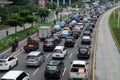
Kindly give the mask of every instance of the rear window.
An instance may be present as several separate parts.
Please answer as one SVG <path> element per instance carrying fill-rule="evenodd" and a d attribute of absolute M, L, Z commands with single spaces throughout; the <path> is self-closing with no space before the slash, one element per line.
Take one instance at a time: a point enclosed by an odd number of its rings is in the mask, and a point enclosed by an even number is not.
<path fill-rule="evenodd" d="M 46 41 L 43 43 L 48 44 L 52 44 L 52 41 Z"/>
<path fill-rule="evenodd" d="M 55 49 L 54 52 L 57 53 L 62 53 L 62 50 L 58 49 Z"/>
<path fill-rule="evenodd" d="M 83 65 L 79 64 L 75 64 L 71 67 L 83 67 L 84 69 L 85 65 Z"/>
<path fill-rule="evenodd" d="M 80 52 L 87 52 L 87 49 L 79 49 Z"/>
<path fill-rule="evenodd" d="M 51 70 L 56 70 L 57 66 L 47 66 L 46 69 Z"/>
<path fill-rule="evenodd" d="M 0 63 L 2 63 L 6 62 L 6 60 L 0 60 Z"/>
<path fill-rule="evenodd" d="M 72 41 L 72 39 L 66 39 L 66 41 Z"/>
<path fill-rule="evenodd" d="M 36 56 L 29 56 L 26 58 L 30 59 L 34 59 L 38 57 Z"/>

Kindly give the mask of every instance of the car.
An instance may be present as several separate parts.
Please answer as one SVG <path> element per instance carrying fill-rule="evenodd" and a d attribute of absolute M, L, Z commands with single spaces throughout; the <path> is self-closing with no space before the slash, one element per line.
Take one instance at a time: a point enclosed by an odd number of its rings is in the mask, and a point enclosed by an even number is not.
<path fill-rule="evenodd" d="M 54 30 L 56 31 L 60 31 L 61 29 L 60 25 L 54 25 Z"/>
<path fill-rule="evenodd" d="M 4 55 L 0 56 L 0 70 L 10 70 L 11 69 L 18 64 L 18 58 L 12 55 Z"/>
<path fill-rule="evenodd" d="M 51 60 L 46 66 L 45 68 L 44 75 L 46 79 L 60 79 L 62 77 L 62 73 L 63 73 L 65 68 L 64 63 L 60 60 Z"/>
<path fill-rule="evenodd" d="M 71 67 L 70 68 L 68 80 L 87 80 L 88 78 L 88 68 L 87 70 L 88 63 L 86 61 L 78 60 L 73 60 L 72 64 L 71 62 Z"/>
<path fill-rule="evenodd" d="M 88 46 L 81 45 L 83 46 L 79 46 L 78 49 L 77 58 L 80 59 L 84 58 L 85 60 L 87 57 L 87 60 L 90 56 L 90 47 Z"/>
<path fill-rule="evenodd" d="M 65 37 L 69 36 L 69 32 L 67 30 L 63 30 L 61 34 L 62 39 L 63 38 L 67 38 Z"/>
<path fill-rule="evenodd" d="M 81 42 L 81 44 L 86 45 L 90 45 L 91 44 L 91 40 L 90 36 L 83 36 Z"/>
<path fill-rule="evenodd" d="M 70 36 L 72 36 L 76 39 L 78 39 L 80 35 L 80 32 L 77 30 L 73 29 L 71 33 L 70 32 Z"/>
<path fill-rule="evenodd" d="M 59 43 L 63 40 L 62 39 L 58 33 L 54 33 L 53 36 L 53 38 L 55 38 L 57 42 L 58 43 Z"/>
<path fill-rule="evenodd" d="M 90 30 L 87 30 L 87 27 L 85 31 L 83 31 L 83 36 L 90 36 L 91 38 L 91 34 Z"/>
<path fill-rule="evenodd" d="M 55 38 L 51 37 L 46 39 L 45 39 L 43 43 L 43 50 L 46 51 L 53 51 L 55 47 L 58 43 L 57 43 Z"/>
<path fill-rule="evenodd" d="M 67 30 L 69 32 L 72 30 L 68 27 L 64 27 L 64 30 Z"/>
<path fill-rule="evenodd" d="M 26 58 L 26 66 L 40 66 L 45 60 L 45 54 L 40 51 L 33 51 L 29 53 Z"/>
<path fill-rule="evenodd" d="M 74 47 L 74 46 L 76 42 L 76 41 L 73 36 L 69 36 L 65 38 L 64 46 L 67 47 Z"/>
<path fill-rule="evenodd" d="M 9 71 L 2 76 L 1 79 L 2 80 L 29 80 L 29 74 L 24 71 L 18 70 L 11 70 Z"/>
<path fill-rule="evenodd" d="M 65 21 L 61 21 L 59 24 L 61 28 L 64 28 L 66 24 Z"/>
<path fill-rule="evenodd" d="M 81 31 L 82 29 L 83 31 L 84 25 L 81 21 L 79 24 L 78 22 L 76 26 L 80 27 Z"/>
<path fill-rule="evenodd" d="M 64 59 L 67 54 L 68 54 L 67 49 L 63 46 L 56 46 L 52 54 L 52 58 L 55 59 Z"/>

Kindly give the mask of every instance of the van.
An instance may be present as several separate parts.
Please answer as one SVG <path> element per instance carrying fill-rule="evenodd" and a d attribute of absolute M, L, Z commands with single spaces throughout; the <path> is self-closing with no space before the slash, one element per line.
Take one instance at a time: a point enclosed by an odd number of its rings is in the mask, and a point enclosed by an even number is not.
<path fill-rule="evenodd" d="M 40 66 L 40 64 L 41 64 L 45 61 L 45 57 L 44 53 L 43 53 L 39 51 L 34 51 L 30 52 L 27 56 L 26 61 L 26 66 Z"/>
<path fill-rule="evenodd" d="M 12 70 L 10 71 L 9 71 L 5 74 L 2 76 L 1 80 L 29 80 L 29 74 L 23 71 L 17 70 Z"/>
<path fill-rule="evenodd" d="M 52 32 L 54 32 L 52 27 L 50 26 L 44 26 L 40 27 L 37 33 L 38 40 L 39 39 L 43 41 L 44 40 L 52 35 Z"/>

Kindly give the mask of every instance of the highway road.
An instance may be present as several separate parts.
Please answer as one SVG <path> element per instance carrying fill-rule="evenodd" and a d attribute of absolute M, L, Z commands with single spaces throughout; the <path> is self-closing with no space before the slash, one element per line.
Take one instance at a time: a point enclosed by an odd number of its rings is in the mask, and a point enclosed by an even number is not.
<path fill-rule="evenodd" d="M 18 65 L 13 68 L 15 70 L 22 70 L 30 74 L 30 80 L 45 80 L 44 75 L 45 65 L 52 59 L 52 55 L 50 54 L 53 52 L 45 52 L 46 58 L 45 62 L 39 67 L 26 67 L 25 61 L 26 59 L 26 57 L 28 53 L 25 53 L 24 50 L 21 49 L 23 45 L 24 46 L 26 44 L 26 40 L 23 40 L 22 43 L 21 41 L 18 49 L 16 53 L 17 58 L 18 56 L 19 61 Z M 68 72 L 70 68 L 70 64 L 71 66 L 70 62 L 77 59 L 77 49 L 79 44 L 80 46 L 81 40 L 80 42 L 81 38 L 81 37 L 78 39 L 77 40 L 74 48 L 67 48 L 68 52 L 68 54 L 64 60 L 63 61 L 65 64 L 65 68 L 63 73 L 62 76 L 61 80 L 67 80 L 68 76 Z M 93 48 L 91 48 L 91 55 L 89 61 L 88 59 L 89 64 L 88 65 L 89 73 L 89 77 L 91 77 L 91 67 L 92 63 L 91 65 L 92 62 Z M 95 46 L 93 45 L 94 41 L 94 37 L 95 33 L 92 33 L 92 43 L 91 47 Z M 1 54 L 9 54 L 11 55 L 12 53 L 10 51 L 10 49 Z M 7 71 L 0 71 L 0 77 L 4 75 Z M 40 46 L 39 50 L 42 51 L 43 51 L 42 46 L 42 42 L 39 42 Z M 64 38 L 61 43 L 58 45 L 63 45 L 64 43 Z M 35 39 L 36 38 L 36 34 L 35 34 L 31 37 Z"/>
<path fill-rule="evenodd" d="M 113 38 L 112 38 L 108 23 L 108 19 L 111 13 L 114 9 L 112 9 L 108 11 L 102 16 L 98 25 L 98 29 L 97 33 L 98 32 L 97 44 L 96 59 L 96 69 L 95 74 L 96 80 L 120 80 L 120 55 L 114 42 Z"/>

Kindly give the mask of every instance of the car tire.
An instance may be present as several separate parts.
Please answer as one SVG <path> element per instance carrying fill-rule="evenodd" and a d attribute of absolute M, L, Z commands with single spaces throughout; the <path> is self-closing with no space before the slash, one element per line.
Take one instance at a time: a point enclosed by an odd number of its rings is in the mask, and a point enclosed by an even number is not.
<path fill-rule="evenodd" d="M 18 60 L 17 59 L 15 67 L 16 66 L 18 65 Z"/>
<path fill-rule="evenodd" d="M 12 67 L 10 65 L 8 70 L 10 70 Z"/>

